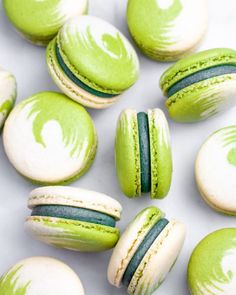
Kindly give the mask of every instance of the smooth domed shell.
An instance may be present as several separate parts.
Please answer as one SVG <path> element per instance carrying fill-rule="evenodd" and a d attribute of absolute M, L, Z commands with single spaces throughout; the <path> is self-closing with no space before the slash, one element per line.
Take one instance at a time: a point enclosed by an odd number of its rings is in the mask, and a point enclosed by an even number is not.
<path fill-rule="evenodd" d="M 162 60 L 175 60 L 183 56 L 188 52 L 193 50 L 203 37 L 207 27 L 207 0 L 133 0 L 128 0 L 127 14 L 128 24 L 131 34 L 138 45 L 146 54 L 155 59 Z"/>

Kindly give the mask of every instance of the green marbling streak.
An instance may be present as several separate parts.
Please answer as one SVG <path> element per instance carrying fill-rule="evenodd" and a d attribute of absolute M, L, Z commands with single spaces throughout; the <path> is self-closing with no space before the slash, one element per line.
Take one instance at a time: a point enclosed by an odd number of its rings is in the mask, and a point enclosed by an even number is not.
<path fill-rule="evenodd" d="M 25 295 L 27 294 L 27 290 L 31 282 L 30 281 L 27 283 L 21 285 L 20 287 L 19 280 L 18 272 L 20 271 L 21 267 L 20 265 L 19 267 L 9 272 L 0 279 L 0 295 Z"/>
<path fill-rule="evenodd" d="M 224 147 L 231 146 L 229 145 L 234 145 L 235 147 L 231 148 L 228 153 L 227 155 L 227 159 L 230 164 L 234 166 L 236 166 L 236 130 L 236 126 L 229 126 L 231 127 L 227 127 L 220 131 L 223 132 L 223 137 Z"/>
<path fill-rule="evenodd" d="M 71 157 L 75 156 L 75 157 L 79 154 L 80 146 L 80 138 L 81 134 L 79 130 L 82 126 L 83 120 L 81 121 L 85 114 L 81 106 L 61 95 L 61 96 L 49 93 L 49 95 L 37 95 L 26 101 L 22 104 L 22 107 L 26 107 L 27 105 L 31 105 L 31 109 L 29 113 L 28 118 L 33 118 L 33 129 L 32 129 L 36 142 L 40 144 L 44 147 L 46 147 L 45 143 L 42 136 L 42 131 L 45 124 L 52 120 L 57 121 L 61 128 L 63 137 L 63 140 L 66 147 L 72 146 L 70 153 Z M 82 112 L 82 115 L 80 116 L 79 112 Z"/>
<path fill-rule="evenodd" d="M 232 277 L 236 275 L 229 269 L 226 273 L 222 267 L 223 258 L 230 254 L 236 250 L 236 230 L 233 228 L 230 229 L 219 230 L 209 235 L 204 239 L 199 244 L 194 251 L 189 263 L 188 274 L 188 279 L 192 294 L 215 294 L 214 289 L 218 295 L 220 290 L 224 295 L 224 285 L 228 285 L 232 281 Z M 202 293 L 204 289 L 206 293 Z"/>

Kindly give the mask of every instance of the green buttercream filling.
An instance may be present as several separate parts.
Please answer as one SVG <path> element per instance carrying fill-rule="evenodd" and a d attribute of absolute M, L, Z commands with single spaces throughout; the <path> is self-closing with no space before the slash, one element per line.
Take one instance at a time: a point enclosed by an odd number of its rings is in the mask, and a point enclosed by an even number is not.
<path fill-rule="evenodd" d="M 147 234 L 132 258 L 129 263 L 127 268 L 123 276 L 122 280 L 123 286 L 124 284 L 127 288 L 128 287 L 137 269 L 144 257 L 147 252 L 156 239 L 167 225 L 169 222 L 167 219 L 163 218 L 158 221 L 151 229 Z"/>
<path fill-rule="evenodd" d="M 103 98 L 111 98 L 117 96 L 117 94 L 113 95 L 114 94 L 109 94 L 98 91 L 90 87 L 77 78 L 73 73 L 67 66 L 64 61 L 60 53 L 58 46 L 56 44 L 55 48 L 57 60 L 60 66 L 69 79 L 73 81 L 76 85 L 95 96 Z"/>
<path fill-rule="evenodd" d="M 150 150 L 149 128 L 148 117 L 146 113 L 142 112 L 141 112 L 137 115 L 138 124 L 139 138 L 140 157 L 141 175 L 141 191 L 144 193 L 150 192 L 151 188 L 151 171 Z"/>
<path fill-rule="evenodd" d="M 191 74 L 177 82 L 170 87 L 167 92 L 167 96 L 169 97 L 173 95 L 183 89 L 191 85 L 211 78 L 215 77 L 229 74 L 236 73 L 236 66 L 234 65 L 219 65 L 217 66 L 216 66 L 201 70 L 192 74 Z"/>
<path fill-rule="evenodd" d="M 109 226 L 111 227 L 115 227 L 116 223 L 115 219 L 112 217 L 106 214 L 96 211 L 88 209 L 69 206 L 57 205 L 39 205 L 34 208 L 32 212 L 31 216 L 36 216 L 51 217 L 67 219 L 74 220 L 91 223 Z"/>

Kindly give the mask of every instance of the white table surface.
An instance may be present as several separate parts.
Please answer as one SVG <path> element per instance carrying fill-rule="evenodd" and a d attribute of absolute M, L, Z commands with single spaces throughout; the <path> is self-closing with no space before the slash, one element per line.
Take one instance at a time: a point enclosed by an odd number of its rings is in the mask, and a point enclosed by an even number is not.
<path fill-rule="evenodd" d="M 164 108 L 164 100 L 158 85 L 158 78 L 169 65 L 155 62 L 148 59 L 139 53 L 141 65 L 141 73 L 139 81 L 128 91 L 121 98 L 117 104 L 107 110 L 89 110 L 95 122 L 99 138 L 99 146 L 97 156 L 93 166 L 82 178 L 71 185 L 103 192 L 115 198 L 122 203 L 124 209 L 122 219 L 118 224 L 122 231 L 133 217 L 143 208 L 152 204 L 161 207 L 166 213 L 168 218 L 176 218 L 183 221 L 187 226 L 188 233 L 184 247 L 179 259 L 171 273 L 163 284 L 155 294 L 164 295 L 183 295 L 188 294 L 186 283 L 186 271 L 188 260 L 193 249 L 199 240 L 209 233 L 219 228 L 235 226 L 235 218 L 221 215 L 211 210 L 201 199 L 195 185 L 194 176 L 194 162 L 198 149 L 207 136 L 219 128 L 236 123 L 235 108 L 225 113 L 201 123 L 189 124 L 178 124 L 169 120 L 171 130 L 174 166 L 173 180 L 171 190 L 167 198 L 162 201 L 151 201 L 147 195 L 135 200 L 130 200 L 123 196 L 118 186 L 114 164 L 113 146 L 117 117 L 123 108 L 132 107 L 140 111 L 156 107 Z M 57 249 L 37 242 L 24 232 L 24 219 L 30 212 L 27 208 L 27 195 L 35 187 L 17 174 L 6 158 L 0 137 L 0 274 L 21 259 L 32 256 L 50 256 L 61 259 L 72 267 L 79 275 L 85 288 L 87 295 L 117 295 L 126 293 L 124 289 L 116 289 L 109 285 L 106 278 L 106 271 L 111 251 L 97 254 L 90 253 L 86 254 Z M 46 90 L 58 90 L 47 73 L 44 48 L 33 46 L 21 38 L 13 29 L 6 18 L 0 2 L 0 65 L 14 73 L 18 83 L 18 102 L 35 93 Z M 236 48 L 235 30 L 236 26 L 236 0 L 210 0 L 210 25 L 208 33 L 201 47 L 203 49 L 214 47 L 229 47 Z M 129 37 L 125 18 L 126 0 L 90 0 L 90 13 L 108 20 L 120 29 L 125 35 Z"/>

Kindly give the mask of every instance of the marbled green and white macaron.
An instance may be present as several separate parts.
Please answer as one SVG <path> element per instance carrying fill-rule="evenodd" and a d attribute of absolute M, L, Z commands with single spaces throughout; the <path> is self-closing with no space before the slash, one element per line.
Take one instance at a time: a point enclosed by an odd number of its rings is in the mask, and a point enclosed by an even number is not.
<path fill-rule="evenodd" d="M 12 74 L 7 71 L 0 69 L 0 132 L 2 128 L 6 119 L 13 107 L 15 103 L 16 97 L 16 82 L 15 78 Z"/>
<path fill-rule="evenodd" d="M 163 91 L 164 95 L 168 97 L 166 102 L 166 106 L 172 119 L 181 122 L 191 122 L 203 120 L 222 111 L 227 109 L 236 104 L 236 51 L 232 49 L 218 48 L 200 52 L 187 57 L 179 61 L 168 69 L 162 76 L 160 80 L 160 85 Z"/>
<path fill-rule="evenodd" d="M 60 28 L 69 20 L 74 17 L 81 15 L 87 12 L 88 0 L 45 0 L 41 1 L 37 0 L 3 0 L 3 4 L 6 13 L 9 19 L 14 26 L 26 39 L 35 44 L 40 45 L 45 45 L 51 40 L 55 37 Z"/>
<path fill-rule="evenodd" d="M 230 126 L 219 130 L 214 133 L 205 141 L 200 150 L 196 159 L 195 172 L 197 185 L 203 198 L 212 208 L 225 214 L 236 215 L 236 181 L 235 183 L 236 175 L 236 126 Z"/>
<path fill-rule="evenodd" d="M 138 113 L 133 109 L 125 109 L 120 115 L 117 126 L 115 144 L 115 157 L 117 174 L 120 186 L 124 194 L 129 197 L 134 197 L 142 195 L 140 194 L 150 192 L 151 198 L 156 199 L 164 198 L 167 194 L 170 188 L 172 173 L 172 157 L 171 152 L 169 130 L 168 123 L 163 112 L 159 109 L 148 110 L 147 113 L 143 112 Z"/>
<path fill-rule="evenodd" d="M 64 95 L 54 92 L 43 92 L 34 95 L 18 104 L 11 113 L 6 122 L 3 135 L 5 151 L 10 161 L 18 172 L 28 179 L 41 184 L 61 184 L 73 181 L 78 178 L 89 168 L 93 161 L 96 154 L 97 141 L 97 137 L 92 119 L 83 107 L 73 101 Z"/>
<path fill-rule="evenodd" d="M 188 267 L 188 283 L 191 295 L 234 295 L 236 288 L 236 228 L 225 228 L 214 232 L 205 237 L 197 246 L 194 250 L 190 259 Z"/>
<path fill-rule="evenodd" d="M 52 258 L 46 257 L 33 257 L 21 261 L 14 266 L 0 278 L 0 294 L 3 295 L 61 295 L 69 294 L 72 295 L 85 295 L 83 287 L 79 278 L 73 270 L 68 266 L 62 262 L 58 260 Z"/>
<path fill-rule="evenodd" d="M 79 251 L 88 252 L 92 252 L 103 251 L 114 247 L 119 238 L 119 230 L 116 226 L 116 222 L 120 219 L 122 208 L 118 202 L 110 197 L 101 193 L 77 188 L 57 186 L 51 187 L 44 187 L 33 190 L 30 195 L 28 203 L 28 207 L 32 210 L 31 216 L 27 218 L 25 223 L 26 229 L 29 233 L 42 242 L 58 247 Z"/>
<path fill-rule="evenodd" d="M 127 19 L 130 32 L 133 38 L 144 54 L 156 60 L 167 61 L 171 61 L 179 59 L 188 53 L 194 50 L 205 34 L 208 19 L 207 4 L 207 0 L 129 0 L 127 10 Z"/>
<path fill-rule="evenodd" d="M 86 106 L 94 108 L 104 108 L 109 106 L 116 102 L 119 95 L 134 84 L 138 78 L 139 66 L 138 58 L 132 46 L 122 33 L 110 24 L 96 17 L 90 16 L 81 16 L 66 23 L 60 31 L 57 37 L 49 45 L 47 51 L 47 62 L 50 74 L 57 85 L 63 92 L 74 100 Z"/>
<path fill-rule="evenodd" d="M 123 285 L 128 288 L 128 293 L 132 295 L 139 295 L 143 294 L 148 295 L 152 294 L 160 285 L 164 280 L 166 276 L 171 269 L 180 253 L 185 237 L 185 226 L 181 223 L 175 220 L 169 221 L 164 218 L 164 214 L 156 207 L 149 207 L 140 212 L 130 224 L 121 237 L 115 248 L 110 261 L 108 269 L 108 279 L 111 284 L 117 287 Z"/>

